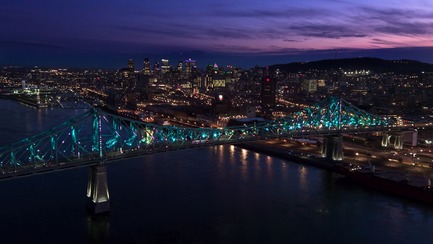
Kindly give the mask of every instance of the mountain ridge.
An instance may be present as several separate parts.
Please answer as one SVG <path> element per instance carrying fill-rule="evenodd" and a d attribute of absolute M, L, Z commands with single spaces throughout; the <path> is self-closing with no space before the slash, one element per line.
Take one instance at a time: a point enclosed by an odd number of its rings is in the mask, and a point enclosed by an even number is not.
<path fill-rule="evenodd" d="M 426 72 L 433 72 L 433 64 L 425 63 L 419 61 L 406 59 L 396 60 L 387 60 L 378 58 L 366 57 L 360 57 L 358 58 L 330 59 L 308 62 L 295 62 L 284 64 L 276 64 L 268 66 L 272 70 L 278 69 L 283 72 L 292 73 L 305 72 L 311 70 L 340 70 L 338 69 L 347 70 L 370 70 L 376 73 L 383 73 L 392 72 L 398 74 L 402 74 Z"/>

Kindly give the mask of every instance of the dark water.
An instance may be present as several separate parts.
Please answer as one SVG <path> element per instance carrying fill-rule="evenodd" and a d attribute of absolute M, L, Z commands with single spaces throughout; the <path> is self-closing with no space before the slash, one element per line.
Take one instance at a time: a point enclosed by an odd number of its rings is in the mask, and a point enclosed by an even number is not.
<path fill-rule="evenodd" d="M 86 209 L 87 167 L 78 169 L 5 181 L 0 181 L 0 243 L 239 243 L 433 243 L 433 206 L 428 206 L 390 196 L 358 186 L 337 175 L 313 167 L 305 166 L 230 146 L 212 147 L 162 153 L 114 163 L 107 168 L 112 210 L 109 215 L 95 218 L 89 216 Z M 12 101 L 0 100 L 0 144 L 4 145 L 50 127 L 83 111 L 63 110 L 37 110 Z"/>

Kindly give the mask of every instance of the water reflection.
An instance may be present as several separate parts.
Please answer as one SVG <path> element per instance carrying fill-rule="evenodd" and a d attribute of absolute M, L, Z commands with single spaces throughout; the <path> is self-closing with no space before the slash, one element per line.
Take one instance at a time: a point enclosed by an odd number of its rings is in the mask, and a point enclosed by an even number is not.
<path fill-rule="evenodd" d="M 307 191 L 308 189 L 307 180 L 308 182 L 308 168 L 305 167 L 301 165 L 298 169 L 299 175 L 299 186 L 302 192 L 303 191 Z"/>
<path fill-rule="evenodd" d="M 241 163 L 240 172 L 242 180 L 247 181 L 249 172 L 247 171 L 249 170 L 248 166 L 248 162 L 247 157 L 248 159 L 248 153 L 249 151 L 245 149 L 241 149 L 241 157 L 239 159 Z"/>
<path fill-rule="evenodd" d="M 42 114 L 42 111 L 45 111 L 45 109 L 38 109 L 37 112 L 37 129 L 40 131 L 44 130 L 42 128 L 42 116 L 45 114 Z"/>
<path fill-rule="evenodd" d="M 255 158 L 256 162 L 259 161 L 260 157 L 260 154 L 258 153 L 254 153 Z M 252 153 L 253 153 L 253 152 L 252 151 Z"/>
<path fill-rule="evenodd" d="M 282 162 L 280 165 L 281 178 L 284 185 L 286 185 L 287 184 L 289 179 L 288 180 L 288 175 L 290 168 L 288 166 L 289 162 Z"/>
<path fill-rule="evenodd" d="M 269 156 L 266 156 L 265 161 L 265 163 L 267 167 L 266 169 L 268 181 L 269 179 L 270 181 L 273 176 L 274 174 L 274 169 L 272 168 L 273 158 Z"/>
<path fill-rule="evenodd" d="M 234 145 L 230 145 L 229 148 L 230 155 L 230 159 L 234 159 L 234 155 L 236 148 Z M 219 145 L 220 149 L 221 149 L 225 148 L 221 145 L 220 147 Z"/>
<path fill-rule="evenodd" d="M 90 213 L 88 214 L 87 221 L 87 222 L 88 243 L 108 243 L 109 237 L 110 218 L 109 214 L 94 215 Z"/>
<path fill-rule="evenodd" d="M 234 158 L 235 147 L 232 145 L 229 146 L 229 153 L 227 157 L 226 151 L 227 149 L 222 145 L 218 145 L 220 146 L 214 146 L 212 151 L 216 152 L 212 155 L 216 158 L 218 167 L 218 172 L 222 175 L 228 174 L 230 171 L 231 166 L 230 163 L 233 162 Z"/>

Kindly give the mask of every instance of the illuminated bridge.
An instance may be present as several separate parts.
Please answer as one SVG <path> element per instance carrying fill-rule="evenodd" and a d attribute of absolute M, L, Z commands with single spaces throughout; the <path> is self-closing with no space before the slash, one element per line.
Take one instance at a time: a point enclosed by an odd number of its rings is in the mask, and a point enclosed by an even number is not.
<path fill-rule="evenodd" d="M 48 172 L 81 166 L 90 166 L 89 180 L 87 194 L 90 204 L 97 213 L 109 210 L 109 198 L 106 177 L 106 164 L 113 161 L 160 152 L 203 146 L 239 143 L 249 141 L 261 140 L 284 137 L 301 137 L 311 135 L 324 135 L 325 139 L 323 144 L 322 155 L 340 161 L 342 157 L 341 144 L 342 146 L 341 133 L 354 133 L 372 131 L 385 131 L 391 124 L 390 120 L 370 114 L 358 108 L 339 98 L 331 97 L 303 110 L 277 120 L 262 122 L 250 125 L 219 128 L 187 128 L 172 126 L 162 126 L 139 121 L 111 114 L 100 109 L 93 109 L 56 127 L 20 141 L 0 148 L 0 178 L 4 179 Z"/>

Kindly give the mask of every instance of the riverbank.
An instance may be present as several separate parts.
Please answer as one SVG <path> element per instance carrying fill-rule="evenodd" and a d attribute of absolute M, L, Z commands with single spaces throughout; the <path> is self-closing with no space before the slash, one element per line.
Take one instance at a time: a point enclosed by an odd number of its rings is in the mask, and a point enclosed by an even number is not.
<path fill-rule="evenodd" d="M 395 195 L 416 200 L 431 205 L 433 204 L 433 192 L 431 189 L 431 180 L 433 176 L 433 170 L 428 168 L 418 167 L 411 165 L 400 164 L 399 167 L 389 167 L 383 160 L 377 159 L 372 162 L 354 161 L 350 159 L 341 161 L 337 163 L 321 158 L 318 153 L 318 149 L 313 153 L 308 154 L 295 150 L 289 150 L 284 145 L 279 143 L 268 145 L 263 142 L 251 142 L 247 143 L 237 144 L 238 147 L 264 154 L 277 157 L 301 164 L 305 164 L 328 170 L 347 177 L 357 183 L 384 192 Z M 363 169 L 358 171 L 347 170 L 341 165 L 349 165 L 357 169 Z M 370 170 L 374 164 L 374 173 Z M 386 182 L 386 184 L 381 183 Z"/>
<path fill-rule="evenodd" d="M 17 101 L 17 102 L 32 106 L 36 108 L 46 108 L 48 107 L 48 103 L 38 101 L 38 100 L 36 96 L 32 96 L 17 94 L 13 94 L 11 95 L 2 95 L 1 98 L 5 99 L 9 99 Z"/>
<path fill-rule="evenodd" d="M 271 156 L 275 156 L 281 158 L 294 162 L 301 164 L 306 164 L 314 166 L 320 168 L 328 170 L 332 170 L 334 166 L 329 160 L 326 160 L 316 155 L 307 155 L 303 153 L 292 151 L 287 150 L 283 148 L 276 146 L 269 146 L 262 144 L 259 142 L 250 142 L 246 143 L 236 144 L 238 147 L 260 153 L 263 153 Z"/>

